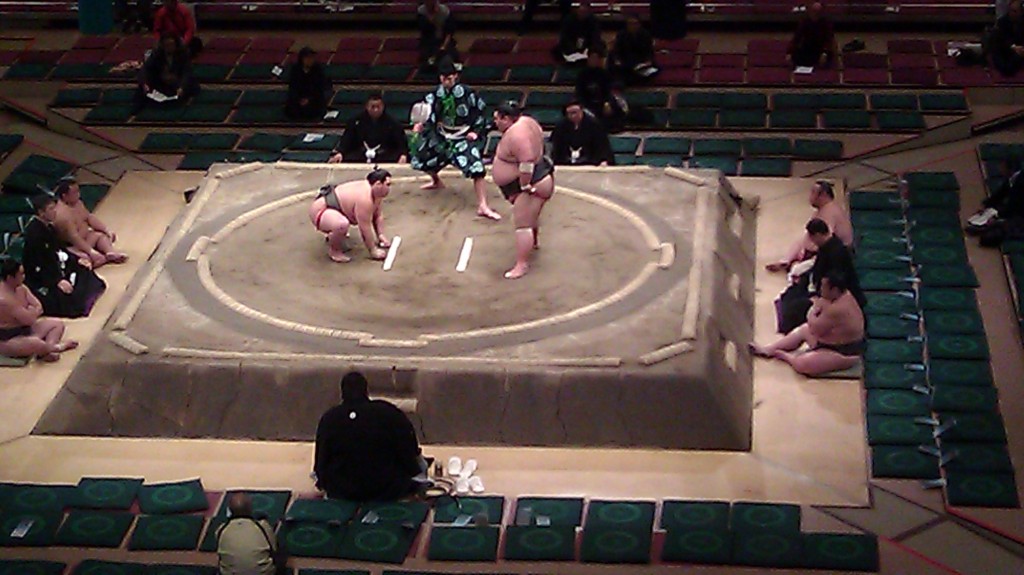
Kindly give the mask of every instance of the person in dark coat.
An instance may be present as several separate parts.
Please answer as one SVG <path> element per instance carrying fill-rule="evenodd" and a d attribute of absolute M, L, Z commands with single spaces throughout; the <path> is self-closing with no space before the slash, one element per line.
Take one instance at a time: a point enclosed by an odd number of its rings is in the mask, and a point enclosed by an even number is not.
<path fill-rule="evenodd" d="M 417 18 L 420 35 L 419 41 L 420 61 L 421 66 L 434 67 L 441 58 L 447 55 L 455 61 L 459 61 L 455 37 L 455 22 L 449 7 L 436 0 L 426 0 L 417 8 Z"/>
<path fill-rule="evenodd" d="M 576 101 L 572 101 L 563 108 L 564 118 L 551 132 L 552 158 L 556 165 L 582 165 L 603 166 L 614 165 L 614 156 L 612 152 L 608 135 L 599 122 L 585 112 L 582 105 Z"/>
<path fill-rule="evenodd" d="M 1003 76 L 1014 76 L 1024 63 L 1024 11 L 1020 1 L 1013 1 L 1009 5 L 1007 14 L 999 18 L 991 35 L 991 39 L 989 48 L 993 65 Z"/>
<path fill-rule="evenodd" d="M 814 2 L 808 5 L 806 14 L 800 21 L 787 49 L 787 56 L 794 67 L 829 67 L 834 60 L 837 50 L 837 46 L 832 23 L 828 18 L 822 15 L 822 5 L 818 2 Z"/>
<path fill-rule="evenodd" d="M 609 68 L 613 75 L 621 82 L 628 85 L 643 82 L 655 76 L 659 71 L 654 62 L 654 51 L 653 38 L 636 17 L 631 16 L 626 19 L 626 28 L 617 34 L 609 60 Z"/>
<path fill-rule="evenodd" d="M 291 68 L 289 77 L 288 94 L 285 110 L 286 115 L 292 120 L 318 120 L 322 119 L 326 111 L 332 88 L 331 82 L 326 75 L 323 65 L 316 60 L 316 54 L 314 50 L 308 47 L 303 47 L 299 52 L 297 61 Z"/>
<path fill-rule="evenodd" d="M 571 64 L 583 62 L 590 52 L 598 50 L 604 53 L 605 45 L 601 37 L 600 27 L 596 18 L 591 12 L 588 0 L 583 0 L 567 17 L 563 18 L 558 43 L 553 50 L 553 57 L 560 63 L 567 63 Z"/>
<path fill-rule="evenodd" d="M 48 194 L 41 194 L 32 200 L 36 213 L 24 231 L 25 242 L 23 256 L 25 272 L 25 283 L 42 304 L 45 316 L 72 318 L 87 316 L 95 303 L 106 288 L 106 284 L 90 269 L 88 258 L 79 258 L 68 251 L 53 222 L 56 216 L 56 198 Z"/>
<path fill-rule="evenodd" d="M 171 34 L 164 34 L 158 47 L 152 52 L 143 65 L 142 80 L 136 99 L 139 106 L 155 104 L 169 105 L 178 104 L 198 94 L 200 89 L 198 81 L 193 77 L 189 54 L 177 37 Z"/>
<path fill-rule="evenodd" d="M 361 373 L 353 372 L 346 375 L 341 381 L 342 403 L 325 412 L 319 422 L 316 435 L 314 470 L 317 488 L 325 492 L 329 498 L 338 498 L 356 501 L 382 501 L 395 500 L 414 493 L 421 484 L 416 477 L 425 477 L 426 465 L 422 457 L 415 431 L 407 416 L 394 405 L 386 401 L 369 399 L 367 380 Z"/>
<path fill-rule="evenodd" d="M 364 110 L 349 121 L 338 148 L 328 162 L 333 163 L 344 162 L 363 163 L 406 163 L 408 159 L 408 139 L 402 126 L 386 112 L 383 97 L 378 93 L 369 96 Z"/>
<path fill-rule="evenodd" d="M 620 100 L 615 93 L 613 78 L 604 65 L 604 58 L 602 52 L 598 50 L 593 50 L 588 54 L 587 65 L 578 75 L 575 88 L 575 99 L 581 103 L 587 112 L 596 118 L 609 133 L 620 131 L 625 120 L 626 112 Z"/>

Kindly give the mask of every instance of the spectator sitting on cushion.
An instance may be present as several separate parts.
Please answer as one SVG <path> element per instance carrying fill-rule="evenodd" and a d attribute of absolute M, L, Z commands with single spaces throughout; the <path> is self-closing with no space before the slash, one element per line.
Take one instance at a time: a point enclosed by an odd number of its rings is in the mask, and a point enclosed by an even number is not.
<path fill-rule="evenodd" d="M 187 52 L 176 37 L 168 34 L 163 36 L 159 47 L 150 54 L 142 69 L 142 80 L 136 99 L 139 107 L 154 104 L 178 104 L 198 94 L 200 88 L 198 83 L 192 75 L 192 69 Z"/>
<path fill-rule="evenodd" d="M 553 54 L 557 62 L 573 64 L 584 61 L 589 53 L 596 50 L 604 51 L 605 47 L 597 20 L 591 12 L 589 0 L 582 0 L 576 8 L 563 19 L 558 43 L 554 49 Z"/>
<path fill-rule="evenodd" d="M 818 2 L 813 2 L 807 6 L 806 14 L 800 21 L 787 49 L 787 57 L 794 67 L 829 67 L 834 60 L 837 50 L 837 46 L 832 23 L 828 18 L 822 15 L 822 5 Z"/>
<path fill-rule="evenodd" d="M 609 68 L 613 75 L 625 84 L 633 84 L 645 81 L 657 74 L 659 70 L 654 63 L 654 52 L 653 39 L 650 34 L 641 24 L 638 18 L 631 16 L 626 20 L 626 28 L 617 35 L 610 55 Z"/>
<path fill-rule="evenodd" d="M 286 116 L 294 120 L 321 120 L 326 112 L 328 101 L 332 88 L 331 82 L 327 77 L 322 64 L 317 61 L 315 51 L 308 47 L 304 47 L 299 51 L 297 61 L 290 69 L 287 101 L 285 109 Z"/>
<path fill-rule="evenodd" d="M 276 571 L 273 557 L 277 547 L 277 543 L 273 528 L 266 519 L 254 517 L 251 497 L 245 492 L 232 493 L 228 501 L 228 509 L 230 514 L 228 520 L 217 529 L 218 559 L 219 575 L 274 575 Z"/>

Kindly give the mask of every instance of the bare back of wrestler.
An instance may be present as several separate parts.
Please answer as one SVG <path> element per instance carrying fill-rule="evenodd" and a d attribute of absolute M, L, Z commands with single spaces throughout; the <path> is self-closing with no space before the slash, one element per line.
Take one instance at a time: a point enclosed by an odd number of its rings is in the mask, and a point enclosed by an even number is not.
<path fill-rule="evenodd" d="M 385 249 L 391 246 L 389 239 L 384 235 L 382 209 L 383 199 L 389 194 L 391 179 L 390 173 L 382 169 L 375 169 L 363 180 L 348 182 L 322 190 L 310 206 L 309 215 L 311 221 L 318 231 L 326 234 L 330 259 L 342 263 L 352 260 L 344 252 L 350 249 L 345 243 L 350 226 L 354 225 L 358 227 L 362 239 L 371 259 L 382 260 L 386 257 Z"/>
<path fill-rule="evenodd" d="M 513 215 L 515 227 L 516 263 L 504 276 L 509 279 L 516 279 L 528 273 L 530 252 L 538 248 L 539 220 L 542 209 L 554 192 L 554 167 L 552 162 L 544 156 L 544 140 L 542 128 L 533 118 L 523 116 L 517 106 L 507 104 L 498 107 L 495 113 L 495 124 L 503 134 L 496 151 L 492 167 L 492 177 L 508 201 L 513 204 Z"/>

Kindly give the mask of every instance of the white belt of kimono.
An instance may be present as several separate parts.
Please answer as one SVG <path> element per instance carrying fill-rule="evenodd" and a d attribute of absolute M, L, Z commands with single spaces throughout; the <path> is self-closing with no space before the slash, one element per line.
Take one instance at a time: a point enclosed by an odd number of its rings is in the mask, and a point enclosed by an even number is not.
<path fill-rule="evenodd" d="M 466 135 L 470 132 L 471 127 L 467 126 L 459 127 L 449 127 L 442 124 L 438 124 L 438 131 L 442 137 L 448 140 L 458 140 L 465 139 Z"/>
<path fill-rule="evenodd" d="M 365 149 L 365 156 L 367 160 L 367 163 L 372 163 L 376 156 L 378 150 L 380 149 L 381 145 L 378 145 L 372 148 L 363 141 L 363 145 Z"/>

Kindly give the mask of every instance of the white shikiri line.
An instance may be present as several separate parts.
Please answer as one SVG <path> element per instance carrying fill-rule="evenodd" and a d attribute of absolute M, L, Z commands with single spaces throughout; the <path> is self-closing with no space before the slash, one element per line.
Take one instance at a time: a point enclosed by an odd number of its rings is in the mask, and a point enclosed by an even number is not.
<path fill-rule="evenodd" d="M 455 270 L 460 273 L 465 272 L 467 268 L 472 250 L 473 244 L 473 237 L 467 237 L 464 241 L 460 256 Z"/>
<path fill-rule="evenodd" d="M 401 243 L 401 236 L 396 236 L 392 238 L 392 242 L 383 265 L 383 271 L 388 271 L 392 269 L 395 260 L 397 256 L 398 249 Z"/>

